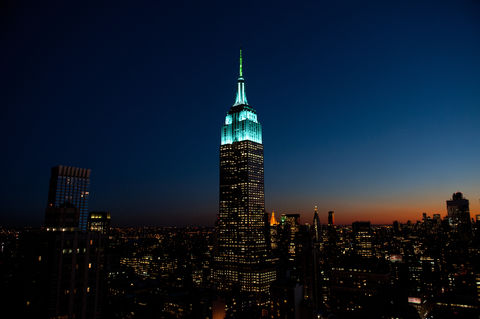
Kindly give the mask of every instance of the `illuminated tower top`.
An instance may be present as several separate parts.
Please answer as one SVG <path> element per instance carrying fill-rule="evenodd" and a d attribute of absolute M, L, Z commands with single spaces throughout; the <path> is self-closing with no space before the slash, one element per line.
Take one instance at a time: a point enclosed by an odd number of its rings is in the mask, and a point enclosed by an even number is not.
<path fill-rule="evenodd" d="M 222 128 L 221 141 L 221 145 L 230 144 L 241 141 L 248 140 L 262 144 L 262 132 L 261 125 L 258 121 L 256 111 L 248 103 L 245 91 L 245 81 L 243 75 L 243 65 L 242 50 L 240 50 L 239 67 L 239 76 L 237 80 L 237 89 L 235 102 L 226 115 L 224 124 Z"/>
<path fill-rule="evenodd" d="M 234 106 L 239 105 L 248 105 L 248 103 L 245 92 L 245 84 L 243 76 L 243 71 L 242 54 L 242 50 L 240 50 L 239 63 L 239 76 L 237 82 L 237 92 L 235 101 Z"/>
<path fill-rule="evenodd" d="M 274 212 L 273 210 L 271 215 L 270 222 L 270 226 L 275 226 L 279 224 L 279 222 L 275 219 Z"/>

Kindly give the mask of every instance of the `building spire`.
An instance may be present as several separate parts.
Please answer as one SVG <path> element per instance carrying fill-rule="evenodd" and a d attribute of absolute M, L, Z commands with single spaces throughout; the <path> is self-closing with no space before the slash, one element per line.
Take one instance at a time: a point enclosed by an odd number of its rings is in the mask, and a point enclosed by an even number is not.
<path fill-rule="evenodd" d="M 242 66 L 242 49 L 240 49 L 239 64 L 239 77 L 243 77 Z"/>
<path fill-rule="evenodd" d="M 272 212 L 270 220 L 270 226 L 275 226 L 279 224 L 276 220 L 274 215 L 274 211 L 272 209 Z"/>
<path fill-rule="evenodd" d="M 239 105 L 248 105 L 248 103 L 245 92 L 245 85 L 243 75 L 243 64 L 242 53 L 242 49 L 240 49 L 239 62 L 239 75 L 237 83 L 237 91 L 234 106 Z"/>

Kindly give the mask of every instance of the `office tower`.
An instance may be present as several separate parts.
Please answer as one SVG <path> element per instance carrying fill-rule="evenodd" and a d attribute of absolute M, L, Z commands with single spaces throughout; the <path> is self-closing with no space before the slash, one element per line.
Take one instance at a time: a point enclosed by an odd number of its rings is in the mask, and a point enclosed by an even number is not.
<path fill-rule="evenodd" d="M 319 242 L 320 238 L 320 223 L 318 213 L 318 209 L 316 205 L 314 211 L 313 226 L 314 238 L 315 242 Z"/>
<path fill-rule="evenodd" d="M 88 223 L 88 230 L 93 231 L 98 231 L 102 233 L 103 234 L 108 234 L 110 227 L 110 223 L 111 219 L 110 212 L 90 212 L 89 215 L 87 225 Z"/>
<path fill-rule="evenodd" d="M 216 224 L 216 244 L 214 253 L 213 278 L 217 289 L 221 291 L 237 291 L 259 295 L 268 295 L 270 284 L 275 278 L 275 272 L 270 261 L 270 244 L 267 240 L 266 227 L 266 221 L 264 215 L 264 180 L 262 130 L 255 109 L 248 104 L 245 92 L 245 84 L 242 67 L 242 57 L 240 52 L 240 65 L 235 102 L 227 114 L 221 132 L 220 159 L 220 179 L 219 212 Z"/>
<path fill-rule="evenodd" d="M 103 234 L 86 231 L 86 216 L 88 207 L 89 183 L 90 170 L 79 168 L 63 166 L 52 167 L 47 207 L 45 213 L 45 229 L 41 231 L 31 231 L 24 234 L 19 244 L 19 249 L 21 253 L 21 267 L 20 272 L 25 279 L 25 283 L 28 287 L 22 295 L 26 307 L 22 308 L 26 317 L 55 318 L 98 318 L 100 314 L 100 299 L 102 287 L 102 279 L 104 251 Z"/>
<path fill-rule="evenodd" d="M 51 216 L 51 214 L 55 214 L 55 210 L 52 208 L 73 208 L 78 209 L 78 227 L 82 230 L 86 230 L 87 226 L 88 208 L 88 202 L 91 170 L 81 168 L 65 166 L 60 165 L 52 168 L 51 171 L 50 185 L 49 189 L 47 209 L 48 220 L 56 219 Z M 61 211 L 56 212 L 61 213 Z"/>
<path fill-rule="evenodd" d="M 399 234 L 400 230 L 400 226 L 398 221 L 394 221 L 393 224 L 393 232 L 395 235 Z"/>
<path fill-rule="evenodd" d="M 334 211 L 329 211 L 328 214 L 328 226 L 333 226 L 334 224 Z"/>
<path fill-rule="evenodd" d="M 362 257 L 369 258 L 373 256 L 373 249 L 372 236 L 370 222 L 364 222 L 359 221 L 352 223 L 352 229 L 354 237 L 355 248 L 355 252 L 358 256 Z"/>
<path fill-rule="evenodd" d="M 338 241 L 336 229 L 334 223 L 334 211 L 330 211 L 328 212 L 328 216 L 327 233 L 326 231 L 327 239 L 327 243 L 326 247 L 329 252 L 329 254 L 336 254 L 335 252 L 337 249 L 337 239 Z"/>
<path fill-rule="evenodd" d="M 22 281 L 25 287 L 22 291 L 22 309 L 20 310 L 25 318 L 70 318 L 87 319 L 100 317 L 101 307 L 103 264 L 104 253 L 103 246 L 103 237 L 100 233 L 76 231 L 29 231 L 24 233 L 19 241 L 20 261 L 20 272 L 22 276 Z"/>
<path fill-rule="evenodd" d="M 447 218 L 452 229 L 453 234 L 457 235 L 464 238 L 469 238 L 471 227 L 470 215 L 469 206 L 469 201 L 465 198 L 461 192 L 457 192 L 452 195 L 452 199 L 446 201 L 447 207 Z"/>
<path fill-rule="evenodd" d="M 272 253 L 278 248 L 278 244 L 280 239 L 279 228 L 280 230 L 279 223 L 275 218 L 274 213 L 274 211 L 272 211 L 271 217 L 269 222 L 270 228 L 269 226 L 270 232 L 270 237 L 269 235 L 271 245 Z"/>
<path fill-rule="evenodd" d="M 284 231 L 285 235 L 284 238 L 288 253 L 288 260 L 292 262 L 295 260 L 296 254 L 296 249 L 297 245 L 296 236 L 299 230 L 300 225 L 299 221 L 300 215 L 298 214 L 286 214 L 285 217 Z"/>
<path fill-rule="evenodd" d="M 270 227 L 269 226 L 270 232 L 270 237 L 269 235 L 271 246 L 272 252 L 276 250 L 278 248 L 278 244 L 279 240 L 280 240 L 278 231 L 279 229 L 279 223 L 276 219 L 273 210 L 271 216 L 269 223 Z"/>
<path fill-rule="evenodd" d="M 318 213 L 318 208 L 316 205 L 314 210 L 313 225 L 313 241 L 314 241 L 312 250 L 313 254 L 313 279 L 312 296 L 314 305 L 314 309 L 317 309 L 319 304 L 319 285 L 320 285 L 318 273 L 319 259 L 318 261 L 320 249 L 320 223 Z"/>

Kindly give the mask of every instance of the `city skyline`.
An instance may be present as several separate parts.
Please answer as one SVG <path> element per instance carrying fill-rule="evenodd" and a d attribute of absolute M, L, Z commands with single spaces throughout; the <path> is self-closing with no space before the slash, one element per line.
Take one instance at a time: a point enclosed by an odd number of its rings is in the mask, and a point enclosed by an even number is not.
<path fill-rule="evenodd" d="M 127 14 L 127 6 L 121 6 L 112 13 L 99 9 L 104 19 L 83 31 L 73 24 L 95 16 L 87 10 L 73 14 L 72 7 L 55 8 L 50 14 L 50 23 L 36 18 L 32 9 L 14 8 L 9 20 L 12 32 L 4 35 L 9 49 L 3 53 L 7 79 L 7 115 L 2 121 L 8 157 L 2 158 L 2 165 L 9 168 L 2 184 L 1 223 L 7 225 L 42 224 L 50 168 L 57 165 L 92 168 L 90 210 L 112 211 L 114 225 L 135 225 L 213 225 L 218 209 L 218 128 L 222 121 L 222 113 L 234 100 L 236 49 L 244 47 L 248 90 L 265 128 L 265 194 L 267 212 L 301 213 L 303 222 L 311 222 L 314 206 L 318 206 L 320 222 L 326 224 L 328 211 L 335 211 L 336 224 L 348 224 L 357 220 L 369 220 L 374 224 L 389 224 L 393 221 L 420 220 L 422 212 L 446 214 L 445 202 L 454 192 L 461 191 L 469 201 L 472 217 L 480 212 L 480 174 L 478 167 L 480 136 L 477 124 L 480 113 L 478 45 L 480 30 L 478 3 L 439 4 L 433 12 L 420 5 L 412 6 L 421 13 L 410 11 L 409 6 L 377 5 L 375 14 L 368 8 L 326 4 L 296 7 L 283 26 L 262 28 L 254 15 L 269 9 L 246 5 L 233 14 L 221 6 L 206 16 L 227 14 L 201 26 L 196 34 L 191 29 L 199 19 L 190 13 L 181 17 L 181 7 L 168 7 L 169 16 L 161 23 L 154 18 L 161 6 L 150 12 L 137 8 L 131 19 L 138 23 L 143 16 L 146 20 L 134 33 L 128 23 L 119 24 L 119 31 L 108 27 Z M 279 4 L 261 25 L 283 16 L 286 4 Z M 255 21 L 242 30 L 231 21 L 243 14 Z M 187 24 L 169 32 L 162 29 L 178 16 Z M 384 28 L 356 27 L 369 17 Z M 152 38 L 157 31 L 169 40 L 160 44 Z M 58 25 L 71 32 L 69 38 L 59 30 Z M 305 29 L 311 37 L 295 35 Z M 357 13 L 351 23 L 346 18 L 353 12 Z M 270 33 L 273 39 L 261 42 Z M 190 194 L 186 202 L 180 194 Z M 237 31 L 239 40 L 230 39 Z M 85 38 L 95 30 L 97 36 Z"/>

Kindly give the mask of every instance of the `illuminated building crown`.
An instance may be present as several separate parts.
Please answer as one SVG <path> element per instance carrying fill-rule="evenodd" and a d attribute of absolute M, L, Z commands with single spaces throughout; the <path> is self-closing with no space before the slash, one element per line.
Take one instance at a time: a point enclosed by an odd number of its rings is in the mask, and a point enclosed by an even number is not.
<path fill-rule="evenodd" d="M 230 144 L 241 141 L 248 140 L 262 144 L 262 134 L 261 125 L 258 121 L 256 111 L 250 106 L 248 104 L 245 91 L 245 82 L 243 76 L 242 49 L 240 50 L 239 71 L 239 76 L 237 82 L 237 90 L 235 102 L 226 116 L 224 124 L 222 128 L 221 145 Z"/>
<path fill-rule="evenodd" d="M 274 212 L 273 210 L 271 215 L 270 222 L 270 226 L 275 226 L 279 224 L 275 218 L 274 213 Z"/>

